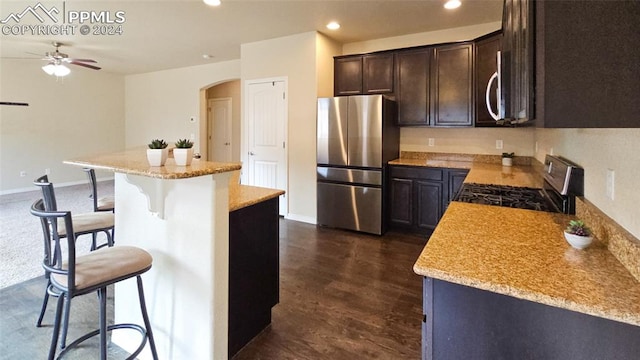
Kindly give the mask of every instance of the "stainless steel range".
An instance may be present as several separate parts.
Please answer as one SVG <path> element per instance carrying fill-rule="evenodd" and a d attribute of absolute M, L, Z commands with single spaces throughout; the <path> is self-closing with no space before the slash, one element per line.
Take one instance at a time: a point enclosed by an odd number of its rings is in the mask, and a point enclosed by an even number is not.
<path fill-rule="evenodd" d="M 570 214 L 575 214 L 575 196 L 583 196 L 584 171 L 577 164 L 558 156 L 547 155 L 545 159 L 545 168 L 543 188 L 539 189 L 534 188 L 468 183 L 464 184 L 454 199 L 455 201 L 508 207 L 553 212 L 560 212 Z"/>

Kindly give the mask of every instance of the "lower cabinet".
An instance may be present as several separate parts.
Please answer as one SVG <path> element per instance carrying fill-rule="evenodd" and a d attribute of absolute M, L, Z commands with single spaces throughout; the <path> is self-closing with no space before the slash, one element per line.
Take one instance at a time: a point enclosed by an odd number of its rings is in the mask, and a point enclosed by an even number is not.
<path fill-rule="evenodd" d="M 468 171 L 457 169 L 398 166 L 394 165 L 389 167 L 389 187 L 386 192 L 389 196 L 388 204 L 390 204 L 388 223 L 392 229 L 406 231 L 428 235 L 434 230 L 452 198 L 460 187 Z"/>
<path fill-rule="evenodd" d="M 273 198 L 229 213 L 229 290 L 228 349 L 229 359 L 266 327 L 271 323 L 271 308 L 279 302 L 279 198 Z"/>
<path fill-rule="evenodd" d="M 432 278 L 423 277 L 422 360 L 474 359 L 479 360 L 510 359 L 637 359 L 640 352 L 640 327 L 529 301 Z"/>

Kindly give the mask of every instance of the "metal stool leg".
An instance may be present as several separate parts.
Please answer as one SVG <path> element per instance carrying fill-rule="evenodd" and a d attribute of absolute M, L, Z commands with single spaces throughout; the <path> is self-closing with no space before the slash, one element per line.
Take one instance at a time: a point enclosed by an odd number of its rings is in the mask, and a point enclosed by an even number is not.
<path fill-rule="evenodd" d="M 138 289 L 141 311 L 145 325 L 145 328 L 153 358 L 154 360 L 158 360 L 158 357 L 152 330 L 150 322 L 147 311 L 142 282 L 141 275 L 137 275 L 137 281 Z"/>
<path fill-rule="evenodd" d="M 63 299 L 65 296 L 61 294 L 58 298 L 54 323 L 54 327 L 52 337 L 48 358 L 50 360 L 54 360 L 55 356 L 57 342 L 59 334 L 60 328 L 60 324 L 63 307 Z"/>
<path fill-rule="evenodd" d="M 68 329 L 71 303 L 71 299 L 67 299 L 65 296 L 64 299 L 65 303 L 64 310 L 62 328 L 62 333 L 60 341 L 60 348 L 63 349 L 66 347 L 66 340 Z"/>
<path fill-rule="evenodd" d="M 107 289 L 108 288 L 104 287 L 98 290 L 98 294 L 100 305 L 99 313 L 100 333 L 100 360 L 107 360 L 107 318 L 106 310 Z"/>
<path fill-rule="evenodd" d="M 40 314 L 36 324 L 36 327 L 41 327 L 42 325 L 42 321 L 47 307 L 49 296 L 48 290 L 49 286 L 49 280 L 48 283 L 45 289 L 45 293 L 42 306 Z"/>

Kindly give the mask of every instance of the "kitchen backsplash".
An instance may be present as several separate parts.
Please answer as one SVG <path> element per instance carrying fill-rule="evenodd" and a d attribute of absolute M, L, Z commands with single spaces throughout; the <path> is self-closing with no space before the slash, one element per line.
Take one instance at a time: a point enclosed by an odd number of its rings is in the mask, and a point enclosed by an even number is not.
<path fill-rule="evenodd" d="M 437 153 L 427 152 L 405 151 L 401 151 L 400 158 L 404 159 L 427 160 L 455 161 L 470 162 L 476 162 L 494 164 L 502 164 L 502 159 L 501 155 L 468 154 L 460 153 Z M 528 166 L 533 164 L 533 162 L 538 162 L 530 156 L 515 156 L 513 159 L 513 165 L 517 165 Z"/>

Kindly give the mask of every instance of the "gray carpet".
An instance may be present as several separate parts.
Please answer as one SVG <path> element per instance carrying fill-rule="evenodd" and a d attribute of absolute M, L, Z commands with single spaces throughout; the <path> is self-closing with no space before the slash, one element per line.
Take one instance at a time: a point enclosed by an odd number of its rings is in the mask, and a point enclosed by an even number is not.
<path fill-rule="evenodd" d="M 42 192 L 34 187 L 34 191 L 5 195 L 0 196 L 0 253 L 3 259 L 0 263 L 0 289 L 43 275 L 41 264 L 43 254 L 43 240 L 42 229 L 38 219 L 31 215 L 29 211 L 33 202 L 41 198 Z M 56 186 L 54 177 L 49 177 L 54 184 L 55 192 L 59 210 L 68 210 L 74 213 L 93 212 L 93 201 L 89 198 L 90 188 L 88 184 L 70 186 L 64 187 Z M 97 186 L 99 197 L 113 195 L 114 181 L 100 181 Z M 91 235 L 86 235 L 78 239 L 77 246 L 79 254 L 88 252 L 91 242 Z M 106 242 L 106 235 L 100 234 L 98 238 L 98 243 Z"/>

